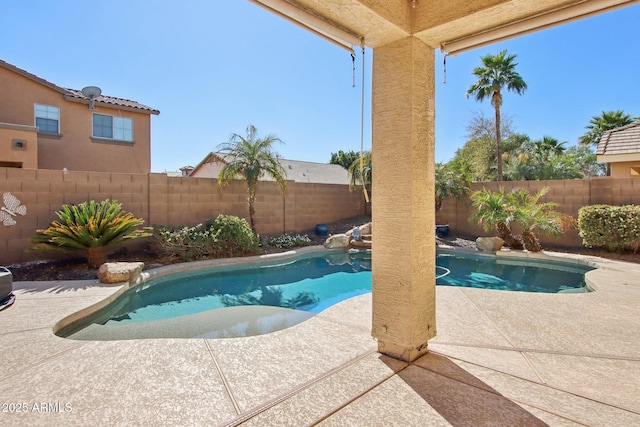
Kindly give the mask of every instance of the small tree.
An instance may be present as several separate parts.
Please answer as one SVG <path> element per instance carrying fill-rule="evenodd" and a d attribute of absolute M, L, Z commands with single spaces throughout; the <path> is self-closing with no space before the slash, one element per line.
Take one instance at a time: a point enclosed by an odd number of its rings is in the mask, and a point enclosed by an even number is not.
<path fill-rule="evenodd" d="M 88 264 L 91 268 L 97 268 L 106 261 L 106 247 L 129 240 L 151 236 L 151 228 L 137 228 L 144 223 L 143 219 L 134 217 L 132 213 L 121 212 L 121 204 L 114 200 L 107 200 L 98 203 L 94 201 L 86 202 L 76 205 L 63 205 L 61 211 L 55 212 L 60 221 L 53 221 L 47 229 L 39 229 L 31 240 L 36 244 L 32 250 L 54 251 L 61 250 L 82 250 L 86 252 Z"/>
<path fill-rule="evenodd" d="M 255 199 L 258 180 L 266 174 L 275 180 L 282 192 L 286 192 L 286 172 L 277 160 L 277 154 L 272 147 L 275 142 L 283 142 L 274 135 L 268 135 L 263 138 L 258 138 L 256 128 L 251 124 L 246 127 L 246 137 L 233 133 L 228 142 L 219 145 L 219 152 L 223 157 L 225 163 L 218 177 L 218 183 L 220 187 L 224 187 L 234 180 L 240 178 L 245 179 L 247 185 L 249 210 L 251 229 L 256 233 L 255 220 Z"/>
<path fill-rule="evenodd" d="M 522 241 L 525 249 L 532 252 L 540 252 L 542 248 L 536 235 L 536 232 L 554 236 L 562 235 L 567 223 L 572 221 L 571 217 L 561 214 L 555 210 L 557 204 L 553 202 L 540 203 L 539 200 L 548 192 L 549 188 L 545 187 L 533 196 L 526 189 L 514 189 L 508 197 L 510 204 L 514 207 L 513 212 L 513 221 L 521 224 L 523 228 L 522 235 Z"/>
<path fill-rule="evenodd" d="M 361 185 L 369 198 L 371 197 L 372 181 L 372 157 L 370 151 L 364 151 L 351 165 L 348 170 L 350 177 L 349 187 L 351 191 Z"/>
<path fill-rule="evenodd" d="M 505 192 L 502 186 L 498 192 L 493 192 L 485 188 L 475 192 L 470 196 L 475 210 L 472 217 L 486 232 L 495 229 L 497 236 L 501 238 L 507 246 L 516 249 L 522 248 L 522 242 L 513 235 L 510 224 L 513 220 L 514 210 L 510 205 L 508 200 L 508 196 Z"/>
<path fill-rule="evenodd" d="M 345 152 L 339 149 L 338 153 L 331 153 L 331 158 L 329 164 L 336 164 L 341 166 L 348 170 L 353 163 L 360 155 L 354 151 Z"/>

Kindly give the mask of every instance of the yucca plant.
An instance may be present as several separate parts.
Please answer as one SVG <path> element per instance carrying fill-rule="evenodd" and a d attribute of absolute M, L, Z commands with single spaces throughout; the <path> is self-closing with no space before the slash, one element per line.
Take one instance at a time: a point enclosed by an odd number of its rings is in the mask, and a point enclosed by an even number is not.
<path fill-rule="evenodd" d="M 140 218 L 135 218 L 132 213 L 122 212 L 122 205 L 114 200 L 107 200 L 100 202 L 92 201 L 74 205 L 63 205 L 60 211 L 55 212 L 60 220 L 51 222 L 47 229 L 38 229 L 31 241 L 37 244 L 31 249 L 47 251 L 70 250 L 85 250 L 89 267 L 97 268 L 106 261 L 105 247 L 137 238 L 151 236 L 151 227 L 139 228 L 145 221 Z"/>

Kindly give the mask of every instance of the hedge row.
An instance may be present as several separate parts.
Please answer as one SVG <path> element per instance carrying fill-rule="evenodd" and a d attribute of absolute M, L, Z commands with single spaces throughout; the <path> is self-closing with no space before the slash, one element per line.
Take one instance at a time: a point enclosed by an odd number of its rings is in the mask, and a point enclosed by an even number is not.
<path fill-rule="evenodd" d="M 583 241 L 583 245 L 590 248 L 594 247 L 605 248 L 611 251 L 633 250 L 635 253 L 640 247 L 640 206 L 634 205 L 619 206 L 599 205 L 593 205 L 580 208 L 578 212 L 578 226 L 579 234 Z"/>

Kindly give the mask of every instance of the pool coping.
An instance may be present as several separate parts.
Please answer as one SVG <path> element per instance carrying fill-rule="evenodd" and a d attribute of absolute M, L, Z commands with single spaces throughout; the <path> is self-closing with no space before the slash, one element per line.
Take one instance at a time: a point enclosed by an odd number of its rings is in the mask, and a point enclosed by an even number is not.
<path fill-rule="evenodd" d="M 53 327 L 53 333 L 57 335 L 62 330 L 71 327 L 96 313 L 107 306 L 129 290 L 155 280 L 175 274 L 208 269 L 230 267 L 251 264 L 265 264 L 292 259 L 307 255 L 332 252 L 371 252 L 371 249 L 328 249 L 320 245 L 313 245 L 283 252 L 253 256 L 215 259 L 179 263 L 153 268 L 142 272 L 135 282 L 131 283 L 125 282 L 118 284 L 100 284 L 106 287 L 112 287 L 115 292 L 107 298 L 59 320 Z M 448 252 L 468 254 L 490 258 L 520 259 L 570 263 L 590 267 L 594 269 L 607 269 L 613 267 L 619 271 L 625 271 L 624 266 L 620 266 L 620 261 L 613 262 L 597 257 L 566 253 L 541 251 L 541 252 L 516 251 L 508 249 L 502 249 L 497 252 L 483 252 L 476 249 L 438 244 L 438 248 Z M 589 289 L 594 291 L 598 289 L 598 281 L 593 279 L 590 271 L 585 274 L 585 280 Z"/>
<path fill-rule="evenodd" d="M 17 303 L 0 313 L 0 318 L 9 329 L 0 334 L 0 347 L 10 368 L 0 378 L 0 392 L 7 401 L 32 402 L 51 400 L 73 403 L 73 412 L 56 414 L 0 414 L 2 425 L 81 425 L 125 422 L 142 425 L 286 425 L 373 425 L 461 425 L 470 409 L 474 416 L 501 417 L 501 408 L 550 425 L 640 425 L 640 405 L 634 397 L 640 392 L 640 346 L 634 333 L 640 323 L 636 315 L 640 296 L 640 274 L 629 273 L 629 266 L 640 273 L 640 264 L 600 261 L 605 267 L 595 279 L 603 291 L 570 296 L 448 287 L 437 288 L 438 337 L 429 341 L 429 355 L 409 365 L 380 356 L 370 335 L 371 294 L 348 299 L 294 327 L 258 337 L 219 339 L 155 339 L 103 342 L 71 342 L 51 334 L 51 325 L 75 308 L 112 298 L 121 288 L 98 285 L 95 281 L 65 282 L 15 282 Z M 460 412 L 449 412 L 450 406 L 459 405 Z"/>

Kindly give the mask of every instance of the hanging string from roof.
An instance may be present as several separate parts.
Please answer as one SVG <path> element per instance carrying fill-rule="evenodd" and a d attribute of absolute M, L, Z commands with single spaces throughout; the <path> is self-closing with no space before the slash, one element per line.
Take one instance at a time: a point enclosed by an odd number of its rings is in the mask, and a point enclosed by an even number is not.
<path fill-rule="evenodd" d="M 443 66 L 444 72 L 444 77 L 443 84 L 446 84 L 446 66 L 447 54 L 445 54 L 444 57 L 444 62 Z"/>
<path fill-rule="evenodd" d="M 364 161 L 363 157 L 364 151 L 364 132 L 365 110 L 365 87 L 364 83 L 365 75 L 365 49 L 364 40 L 365 39 L 361 38 L 362 66 L 361 94 L 361 124 L 360 147 L 360 176 L 362 181 L 364 197 L 366 202 L 369 203 L 369 197 L 364 177 Z"/>
<path fill-rule="evenodd" d="M 355 77 L 356 79 L 356 67 L 355 63 L 356 57 L 355 52 L 352 51 L 350 55 L 351 55 L 352 63 L 352 88 L 355 88 L 356 86 Z"/>

